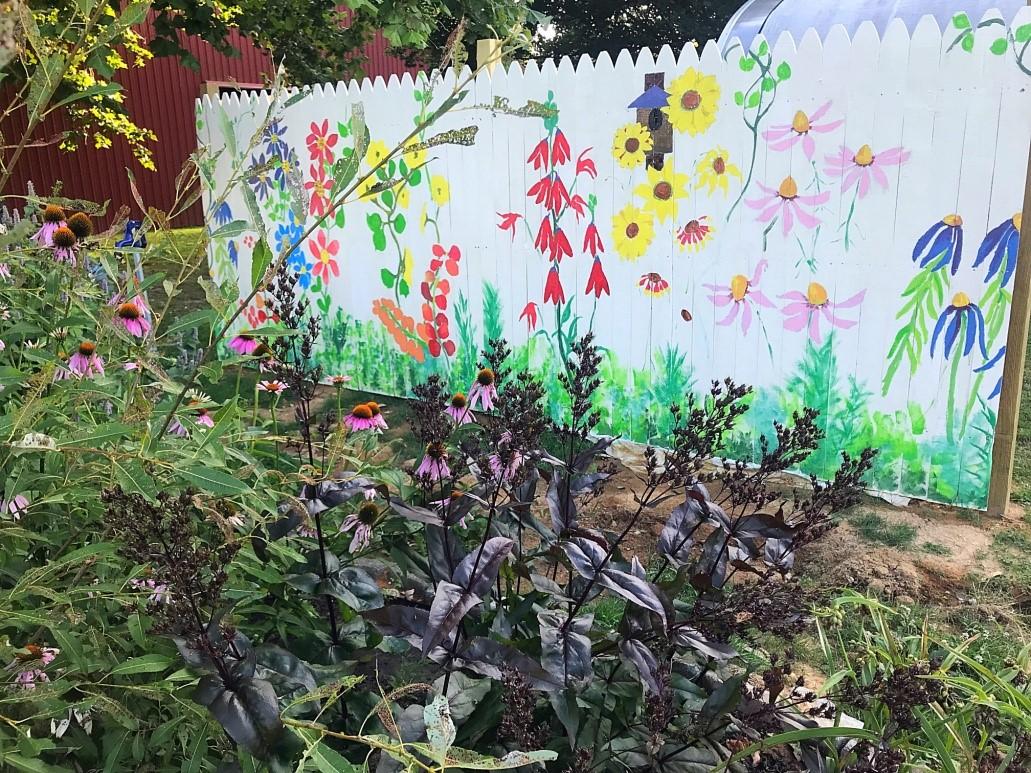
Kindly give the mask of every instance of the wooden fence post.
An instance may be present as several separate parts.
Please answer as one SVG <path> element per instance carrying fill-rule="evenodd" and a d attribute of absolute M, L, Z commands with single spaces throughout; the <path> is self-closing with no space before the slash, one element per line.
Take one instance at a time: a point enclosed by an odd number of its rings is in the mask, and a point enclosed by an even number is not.
<path fill-rule="evenodd" d="M 1016 444 L 1031 308 L 1031 149 L 1029 155 L 1021 219 L 1021 227 L 1013 289 L 1001 391 L 995 430 L 988 498 L 988 514 L 998 516 L 1004 515 L 1010 498 L 1013 466 Z"/>
<path fill-rule="evenodd" d="M 502 40 L 495 38 L 488 39 L 478 39 L 476 45 L 476 64 L 478 68 L 486 66 L 488 72 L 492 73 L 495 67 L 501 62 L 502 46 Z"/>

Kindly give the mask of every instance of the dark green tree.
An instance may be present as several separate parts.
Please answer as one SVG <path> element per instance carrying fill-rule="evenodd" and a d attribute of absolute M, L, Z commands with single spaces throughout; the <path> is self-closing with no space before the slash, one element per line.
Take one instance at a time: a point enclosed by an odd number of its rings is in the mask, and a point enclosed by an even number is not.
<path fill-rule="evenodd" d="M 651 0 L 647 3 L 623 0 L 534 0 L 533 9 L 551 18 L 555 32 L 554 38 L 538 41 L 539 52 L 546 56 L 563 56 L 578 57 L 585 53 L 594 58 L 604 50 L 614 57 L 623 47 L 634 52 L 646 46 L 655 52 L 667 43 L 677 54 L 688 41 L 696 40 L 701 47 L 707 40 L 717 38 L 733 13 L 743 4 L 744 0 Z"/>

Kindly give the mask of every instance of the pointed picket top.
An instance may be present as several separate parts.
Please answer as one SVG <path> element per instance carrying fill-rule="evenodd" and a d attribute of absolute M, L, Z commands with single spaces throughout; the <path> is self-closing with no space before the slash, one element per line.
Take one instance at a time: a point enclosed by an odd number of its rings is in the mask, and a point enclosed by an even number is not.
<path fill-rule="evenodd" d="M 655 68 L 655 61 L 649 47 L 645 46 L 638 51 L 635 61 L 635 64 L 638 69 L 645 69 L 649 70 Z"/>
<path fill-rule="evenodd" d="M 881 42 L 881 37 L 875 25 L 870 21 L 863 21 L 857 28 L 852 40 L 853 46 L 859 46 L 872 48 L 877 48 Z"/>
<path fill-rule="evenodd" d="M 401 82 L 396 73 L 391 73 L 387 81 L 387 85 L 388 89 L 395 89 L 400 87 Z"/>
<path fill-rule="evenodd" d="M 625 48 L 620 50 L 615 60 L 615 69 L 620 70 L 631 70 L 635 68 L 634 56 Z"/>
<path fill-rule="evenodd" d="M 540 67 L 535 59 L 529 59 L 526 63 L 524 74 L 528 80 L 540 76 L 541 69 Z"/>
<path fill-rule="evenodd" d="M 1016 29 L 1025 24 L 1031 24 L 1031 6 L 1026 6 L 1026 5 L 1019 8 L 1010 23 L 1011 28 Z"/>
<path fill-rule="evenodd" d="M 722 53 L 719 47 L 715 42 L 710 40 L 702 48 L 698 56 L 698 62 L 701 69 L 707 72 L 716 72 L 721 71 L 724 67 L 724 61 Z"/>
<path fill-rule="evenodd" d="M 655 66 L 657 70 L 670 72 L 676 69 L 677 63 L 672 48 L 668 45 L 663 45 L 655 59 Z"/>
<path fill-rule="evenodd" d="M 559 74 L 563 77 L 571 77 L 575 75 L 576 71 L 569 56 L 563 56 L 559 62 L 558 69 Z"/>
<path fill-rule="evenodd" d="M 615 64 L 608 51 L 602 51 L 597 57 L 593 64 L 596 71 L 605 71 L 610 72 L 615 69 Z"/>
<path fill-rule="evenodd" d="M 679 69 L 685 69 L 691 67 L 697 67 L 699 63 L 699 54 L 698 47 L 694 41 L 687 41 L 679 53 L 677 60 L 677 65 Z"/>
<path fill-rule="evenodd" d="M 541 65 L 541 76 L 545 81 L 550 82 L 554 80 L 557 74 L 557 68 L 555 62 L 552 58 L 546 58 Z"/>
<path fill-rule="evenodd" d="M 774 66 L 782 62 L 790 62 L 794 60 L 797 52 L 796 44 L 793 35 L 788 31 L 782 31 L 778 36 L 776 41 L 771 47 L 773 54 L 773 58 Z"/>
<path fill-rule="evenodd" d="M 902 19 L 898 18 L 894 18 L 887 25 L 882 38 L 882 46 L 894 45 L 903 45 L 908 49 L 911 38 L 910 30 Z"/>
<path fill-rule="evenodd" d="M 823 53 L 823 42 L 819 34 L 814 28 L 810 27 L 803 34 L 798 43 L 797 50 L 799 56 L 818 58 L 822 59 Z"/>

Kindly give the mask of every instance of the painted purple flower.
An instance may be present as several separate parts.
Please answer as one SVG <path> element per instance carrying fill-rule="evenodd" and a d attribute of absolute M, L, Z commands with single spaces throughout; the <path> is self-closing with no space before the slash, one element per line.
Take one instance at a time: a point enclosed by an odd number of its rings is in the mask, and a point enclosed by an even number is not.
<path fill-rule="evenodd" d="M 0 511 L 9 513 L 14 520 L 20 520 L 21 516 L 26 513 L 30 503 L 27 497 L 21 494 L 15 494 L 12 498 L 0 500 Z"/>
<path fill-rule="evenodd" d="M 782 223 L 782 232 L 786 236 L 792 231 L 796 217 L 804 227 L 812 229 L 822 222 L 808 210 L 824 204 L 830 199 L 831 191 L 825 191 L 812 195 L 799 195 L 797 183 L 788 175 L 776 190 L 760 183 L 759 186 L 765 195 L 756 199 L 746 200 L 746 204 L 753 209 L 760 210 L 757 220 L 764 223 L 772 220 L 775 216 L 779 215 Z"/>
<path fill-rule="evenodd" d="M 931 336 L 930 354 L 934 357 L 939 338 L 944 331 L 944 359 L 949 359 L 958 340 L 963 339 L 959 349 L 964 357 L 969 355 L 977 344 L 983 358 L 988 359 L 984 316 L 979 306 L 971 301 L 967 293 L 959 292 L 954 295 L 950 305 L 941 313 Z"/>
<path fill-rule="evenodd" d="M 428 445 L 424 457 L 415 472 L 415 477 L 428 481 L 437 481 L 451 477 L 451 472 L 447 464 L 448 454 L 442 443 L 435 442 Z"/>
<path fill-rule="evenodd" d="M 793 291 L 778 297 L 790 302 L 780 310 L 784 317 L 784 329 L 796 332 L 808 328 L 808 336 L 817 344 L 821 344 L 823 339 L 820 328 L 820 318 L 824 318 L 833 328 L 848 329 L 856 325 L 858 321 L 845 319 L 836 315 L 835 310 L 857 307 L 865 297 L 865 289 L 837 304 L 831 301 L 825 287 L 817 282 L 810 282 L 806 292 Z"/>
<path fill-rule="evenodd" d="M 69 358 L 68 371 L 84 378 L 91 378 L 95 375 L 104 375 L 104 363 L 102 358 L 96 354 L 96 345 L 90 341 L 82 341 L 79 345 L 77 351 Z"/>
<path fill-rule="evenodd" d="M 753 306 L 768 308 L 775 308 L 774 303 L 757 287 L 769 262 L 762 258 L 758 263 L 750 279 L 742 274 L 733 275 L 728 285 L 717 285 L 707 284 L 703 286 L 713 294 L 709 298 L 718 307 L 730 306 L 729 312 L 716 324 L 723 325 L 732 325 L 740 315 L 742 334 L 747 334 L 751 325 L 753 314 Z"/>
<path fill-rule="evenodd" d="M 365 501 L 356 513 L 346 516 L 340 527 L 340 532 L 347 532 L 354 529 L 354 535 L 348 551 L 353 554 L 360 551 L 370 544 L 372 531 L 380 516 L 379 508 L 370 501 Z"/>
<path fill-rule="evenodd" d="M 827 133 L 837 128 L 842 124 L 844 120 L 828 121 L 824 123 L 823 119 L 832 104 L 829 100 L 816 110 L 811 116 L 802 111 L 797 111 L 790 124 L 775 125 L 763 133 L 763 138 L 770 142 L 770 149 L 776 151 L 788 150 L 801 141 L 804 154 L 809 160 L 813 159 L 815 152 L 815 140 L 812 133 Z"/>
<path fill-rule="evenodd" d="M 885 167 L 899 166 L 908 160 L 910 153 L 899 146 L 875 154 L 869 145 L 864 144 L 854 153 L 847 146 L 841 146 L 838 154 L 825 156 L 827 174 L 842 179 L 843 192 L 857 185 L 857 194 L 860 199 L 864 198 L 870 190 L 872 182 L 876 182 L 882 189 L 887 190 L 889 185 L 888 177 L 884 170 Z"/>
<path fill-rule="evenodd" d="M 466 396 L 462 392 L 457 392 L 452 397 L 449 405 L 444 412 L 454 421 L 456 425 L 461 425 L 471 423 L 475 421 L 474 417 L 468 403 Z"/>
<path fill-rule="evenodd" d="M 496 378 L 494 371 L 489 368 L 484 368 L 479 371 L 475 380 L 468 393 L 468 402 L 471 409 L 475 409 L 478 402 L 481 410 L 486 411 L 493 410 L 494 402 L 498 395 L 495 382 Z"/>

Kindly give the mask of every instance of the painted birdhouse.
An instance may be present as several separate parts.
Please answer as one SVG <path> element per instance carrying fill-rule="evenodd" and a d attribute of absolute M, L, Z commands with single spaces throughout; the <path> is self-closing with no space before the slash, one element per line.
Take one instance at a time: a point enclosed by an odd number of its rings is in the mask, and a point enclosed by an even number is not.
<path fill-rule="evenodd" d="M 664 73 L 648 73 L 644 77 L 645 91 L 627 107 L 636 110 L 637 121 L 648 129 L 652 137 L 653 147 L 646 160 L 648 166 L 658 169 L 663 168 L 664 154 L 672 152 L 672 127 L 662 109 L 668 102 L 669 94 L 664 89 Z"/>

